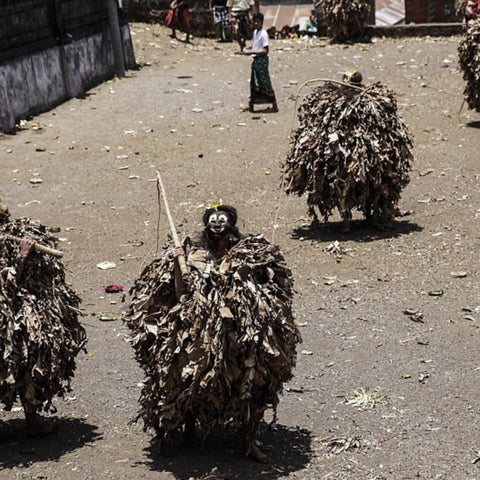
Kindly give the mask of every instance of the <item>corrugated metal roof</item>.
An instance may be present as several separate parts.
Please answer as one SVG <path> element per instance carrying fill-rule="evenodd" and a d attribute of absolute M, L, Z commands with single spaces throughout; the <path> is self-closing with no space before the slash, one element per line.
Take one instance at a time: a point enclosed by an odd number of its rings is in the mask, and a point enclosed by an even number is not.
<path fill-rule="evenodd" d="M 279 30 L 286 25 L 290 26 L 299 25 L 301 30 L 305 28 L 306 24 L 313 9 L 313 4 L 299 4 L 293 5 L 267 5 L 260 7 L 264 15 L 264 26 L 267 28 L 274 26 Z"/>
<path fill-rule="evenodd" d="M 267 28 L 274 26 L 279 30 L 286 25 L 290 26 L 299 25 L 301 30 L 304 29 L 310 15 L 310 13 L 314 6 L 312 1 L 312 4 L 294 4 L 262 5 L 261 10 L 264 15 L 264 26 Z M 382 26 L 398 24 L 404 22 L 405 18 L 405 4 L 404 0 L 376 0 L 376 24 Z"/>
<path fill-rule="evenodd" d="M 376 9 L 375 13 L 376 19 L 376 25 L 384 26 L 391 25 L 399 24 L 405 21 L 405 0 L 376 0 Z"/>

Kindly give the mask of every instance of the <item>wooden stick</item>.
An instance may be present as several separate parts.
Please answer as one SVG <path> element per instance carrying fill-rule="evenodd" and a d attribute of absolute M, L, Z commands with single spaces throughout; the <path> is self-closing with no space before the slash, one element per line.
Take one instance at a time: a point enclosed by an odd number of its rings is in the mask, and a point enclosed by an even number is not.
<path fill-rule="evenodd" d="M 35 242 L 33 247 L 36 252 L 46 254 L 60 258 L 63 257 L 63 252 L 59 250 L 43 245 Z M 6 237 L 19 243 L 23 239 L 9 234 L 2 234 L 2 236 Z"/>
<path fill-rule="evenodd" d="M 164 202 L 165 208 L 169 223 L 175 247 L 182 247 L 182 245 L 177 234 L 176 228 L 173 221 L 166 196 L 166 194 L 161 177 L 159 171 L 157 171 L 157 184 L 159 188 Z M 188 277 L 188 270 L 186 265 L 184 253 L 178 256 L 178 261 L 181 273 L 183 278 Z"/>

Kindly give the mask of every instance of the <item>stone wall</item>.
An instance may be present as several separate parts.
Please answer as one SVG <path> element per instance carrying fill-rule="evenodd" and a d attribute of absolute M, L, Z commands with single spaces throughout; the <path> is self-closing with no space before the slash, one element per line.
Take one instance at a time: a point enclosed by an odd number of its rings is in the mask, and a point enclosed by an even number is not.
<path fill-rule="evenodd" d="M 436 37 L 458 35 L 463 32 L 463 27 L 462 23 L 436 23 L 432 24 L 413 24 L 389 26 L 368 26 L 366 30 L 367 37 L 388 37 L 392 38 L 403 37 L 418 37 L 427 36 Z"/>
<path fill-rule="evenodd" d="M 113 48 L 112 34 L 110 18 L 106 2 L 93 0 L 3 0 L 0 5 L 0 132 L 13 132 L 18 120 L 48 110 L 69 98 L 83 96 L 88 89 L 115 75 L 117 66 Z M 126 69 L 137 68 L 128 24 L 121 22 L 120 33 L 125 66 Z"/>

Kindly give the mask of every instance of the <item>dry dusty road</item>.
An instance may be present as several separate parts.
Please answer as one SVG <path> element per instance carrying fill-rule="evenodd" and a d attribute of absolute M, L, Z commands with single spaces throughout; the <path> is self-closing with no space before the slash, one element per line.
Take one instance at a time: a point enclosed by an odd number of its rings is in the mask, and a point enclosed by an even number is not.
<path fill-rule="evenodd" d="M 0 137 L 1 178 L 0 194 L 14 217 L 27 216 L 58 227 L 70 281 L 83 299 L 84 323 L 89 336 L 88 355 L 80 354 L 71 396 L 56 403 L 60 433 L 43 439 L 24 438 L 21 411 L 0 413 L 14 437 L 0 444 L 0 479 L 200 479 L 216 468 L 217 478 L 248 479 L 479 479 L 480 306 L 478 253 L 480 241 L 479 141 L 480 114 L 461 108 L 464 83 L 456 65 L 459 38 L 376 39 L 371 43 L 348 46 L 330 45 L 323 41 L 274 41 L 271 47 L 271 72 L 280 107 L 279 114 L 241 112 L 248 100 L 249 59 L 235 54 L 236 46 L 195 38 L 193 45 L 170 41 L 164 28 L 135 23 L 132 27 L 139 70 L 93 89 L 85 99 L 74 99 L 34 119 L 15 135 Z M 135 416 L 142 378 L 128 342 L 128 332 L 118 317 L 125 307 L 121 294 L 105 294 L 104 286 L 118 282 L 127 290 L 169 231 L 164 212 L 157 232 L 158 207 L 155 171 L 160 169 L 181 235 L 197 232 L 205 203 L 220 199 L 239 208 L 241 230 L 262 233 L 280 245 L 295 276 L 295 311 L 303 336 L 295 376 L 282 396 L 276 430 L 262 429 L 259 439 L 273 460 L 267 467 L 240 458 L 235 432 L 219 432 L 195 449 L 180 449 L 173 458 L 160 458 L 152 448 L 152 432 L 143 432 L 141 424 L 129 424 Z M 280 169 L 296 119 L 294 97 L 303 83 L 314 78 L 340 79 L 340 73 L 354 66 L 362 71 L 366 83 L 379 81 L 397 93 L 400 113 L 414 137 L 415 165 L 399 206 L 404 214 L 389 232 L 380 232 L 358 224 L 351 235 L 339 234 L 338 216 L 320 228 L 311 227 L 304 198 L 287 197 L 279 187 Z M 369 409 L 359 409 L 345 400 L 361 389 L 370 394 L 378 390 L 386 397 Z M 115 262 L 116 268 L 101 271 L 96 265 L 104 261 Z M 404 312 L 408 309 L 424 313 L 420 323 Z M 118 320 L 99 321 L 105 315 Z M 442 296 L 428 295 L 442 289 Z"/>

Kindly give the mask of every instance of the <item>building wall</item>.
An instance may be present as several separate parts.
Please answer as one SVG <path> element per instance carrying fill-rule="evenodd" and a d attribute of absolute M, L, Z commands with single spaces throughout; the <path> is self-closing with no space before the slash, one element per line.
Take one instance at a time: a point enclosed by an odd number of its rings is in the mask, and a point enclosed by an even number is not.
<path fill-rule="evenodd" d="M 455 16 L 455 0 L 405 0 L 405 19 L 406 23 L 430 23 L 453 22 L 459 21 L 459 18 Z"/>
<path fill-rule="evenodd" d="M 106 2 L 94 0 L 4 0 L 0 5 L 0 132 L 12 132 L 18 119 L 48 110 L 69 98 L 81 96 L 90 88 L 115 75 L 117 68 L 113 47 L 113 40 L 110 19 Z M 122 47 L 125 60 L 125 68 L 135 68 L 136 64 L 128 25 L 124 22 L 120 31 Z"/>

